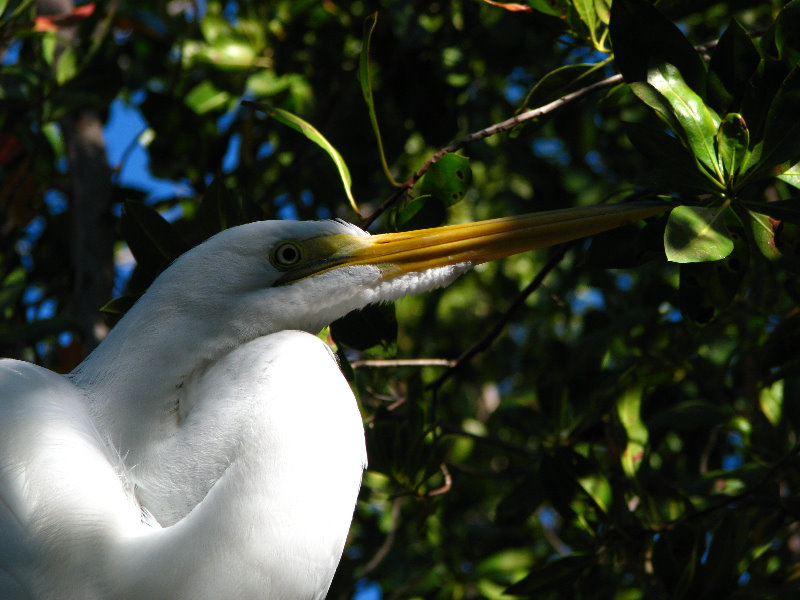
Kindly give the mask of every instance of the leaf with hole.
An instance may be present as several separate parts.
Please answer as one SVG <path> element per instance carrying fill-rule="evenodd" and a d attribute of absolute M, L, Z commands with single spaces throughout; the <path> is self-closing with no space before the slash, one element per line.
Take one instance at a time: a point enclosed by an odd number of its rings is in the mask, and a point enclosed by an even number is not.
<path fill-rule="evenodd" d="M 443 156 L 430 168 L 421 181 L 419 190 L 421 194 L 428 194 L 441 201 L 448 207 L 462 200 L 472 182 L 472 172 L 468 158 L 452 153 Z"/>

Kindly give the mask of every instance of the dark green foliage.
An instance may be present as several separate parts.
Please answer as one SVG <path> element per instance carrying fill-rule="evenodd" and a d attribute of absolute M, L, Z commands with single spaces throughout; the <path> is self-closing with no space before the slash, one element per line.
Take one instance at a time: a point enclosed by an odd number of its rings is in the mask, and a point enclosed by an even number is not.
<path fill-rule="evenodd" d="M 285 217 L 358 219 L 344 191 L 350 174 L 354 199 L 372 231 L 397 230 L 626 199 L 661 198 L 681 205 L 670 214 L 604 234 L 567 251 L 542 250 L 484 266 L 442 290 L 348 316 L 329 330 L 366 418 L 370 461 L 349 544 L 329 597 L 350 599 L 358 581 L 375 582 L 387 598 L 792 598 L 798 593 L 800 370 L 800 117 L 800 2 L 694 2 L 630 0 L 536 0 L 504 7 L 476 0 L 445 2 L 209 2 L 204 15 L 194 15 L 193 3 L 121 1 L 74 20 L 72 38 L 58 21 L 36 20 L 35 3 L 0 0 L 0 46 L 20 53 L 0 67 L 0 343 L 3 353 L 68 371 L 84 352 L 74 311 L 76 225 L 83 218 L 75 184 L 84 165 L 70 153 L 70 123 L 88 112 L 104 123 L 114 98 L 136 102 L 147 123 L 143 138 L 154 175 L 186 182 L 186 198 L 148 199 L 115 172 L 108 226 L 116 231 L 119 258 L 129 249 L 139 264 L 105 310 L 111 322 L 120 317 L 164 267 L 183 251 L 222 229 L 257 219 Z M 614 76 L 594 92 L 488 136 L 483 129 Z M 544 284 L 519 294 L 545 268 Z M 378 368 L 363 366 L 364 359 L 395 361 Z M 404 359 L 435 359 L 420 367 Z M 237 160 L 225 159 L 233 140 Z"/>

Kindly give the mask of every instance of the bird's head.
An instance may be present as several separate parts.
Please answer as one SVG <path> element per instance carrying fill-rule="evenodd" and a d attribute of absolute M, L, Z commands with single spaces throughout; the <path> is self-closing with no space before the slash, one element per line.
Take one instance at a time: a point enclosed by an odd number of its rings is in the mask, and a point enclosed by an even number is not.
<path fill-rule="evenodd" d="M 473 265 L 521 252 L 584 237 L 663 212 L 664 204 L 623 204 L 570 209 L 406 232 L 370 235 L 355 226 L 339 221 L 262 221 L 225 230 L 181 257 L 156 281 L 151 291 L 169 295 L 173 307 L 193 305 L 192 311 L 199 322 L 210 319 L 232 328 L 240 340 L 284 329 L 300 329 L 314 332 L 348 312 L 375 302 L 394 300 L 404 295 L 426 291 L 447 284 Z"/>

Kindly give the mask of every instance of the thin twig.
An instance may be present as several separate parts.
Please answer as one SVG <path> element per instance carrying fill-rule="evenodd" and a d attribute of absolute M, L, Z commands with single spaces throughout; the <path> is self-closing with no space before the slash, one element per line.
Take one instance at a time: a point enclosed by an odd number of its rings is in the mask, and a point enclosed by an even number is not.
<path fill-rule="evenodd" d="M 359 575 L 361 579 L 376 569 L 388 555 L 393 545 L 400 523 L 400 510 L 403 499 L 399 498 L 393 502 L 392 509 L 392 525 L 383 543 L 364 568 Z"/>
<path fill-rule="evenodd" d="M 648 532 L 654 534 L 673 529 L 678 526 L 712 513 L 720 509 L 726 508 L 730 506 L 746 499 L 761 488 L 765 484 L 792 459 L 797 457 L 800 452 L 800 443 L 795 445 L 766 471 L 762 477 L 753 485 L 738 494 L 726 496 L 718 502 L 709 505 L 699 510 L 659 525 L 648 530 Z"/>
<path fill-rule="evenodd" d="M 445 463 L 441 463 L 440 468 L 444 481 L 442 486 L 426 493 L 426 496 L 430 497 L 443 494 L 449 492 L 452 487 L 452 477 Z"/>
<path fill-rule="evenodd" d="M 416 183 L 432 166 L 436 162 L 445 155 L 459 150 L 469 144 L 509 130 L 527 121 L 541 117 L 569 103 L 580 99 L 598 90 L 613 86 L 622 81 L 622 74 L 617 74 L 566 95 L 554 101 L 539 107 L 525 111 L 510 118 L 470 134 L 437 151 L 423 166 L 410 177 L 383 203 L 369 216 L 362 221 L 362 227 L 366 229 L 384 212 Z"/>
<path fill-rule="evenodd" d="M 476 355 L 486 350 L 502 332 L 516 313 L 524 304 L 527 298 L 542 285 L 545 278 L 563 259 L 567 251 L 573 246 L 575 242 L 560 246 L 534 278 L 518 295 L 494 325 L 484 336 L 463 352 L 443 374 L 426 387 L 435 391 L 439 389 L 444 382 L 455 374 L 460 367 L 469 361 Z"/>
<path fill-rule="evenodd" d="M 447 359 L 433 359 L 372 359 L 356 360 L 351 362 L 350 366 L 355 369 L 360 368 L 382 368 L 405 367 L 423 367 L 427 366 L 450 367 L 455 366 L 455 361 Z"/>

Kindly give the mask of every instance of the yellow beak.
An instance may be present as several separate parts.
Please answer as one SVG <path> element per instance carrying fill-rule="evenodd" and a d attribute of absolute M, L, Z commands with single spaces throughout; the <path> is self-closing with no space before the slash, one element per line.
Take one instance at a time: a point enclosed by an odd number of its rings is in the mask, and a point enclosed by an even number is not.
<path fill-rule="evenodd" d="M 377 234 L 370 236 L 334 235 L 305 241 L 312 246 L 310 260 L 287 272 L 277 284 L 284 284 L 336 268 L 358 265 L 375 265 L 385 271 L 387 279 L 405 273 L 468 262 L 476 264 L 589 236 L 665 212 L 671 205 L 656 203 L 621 204 L 571 208 L 405 232 Z"/>

